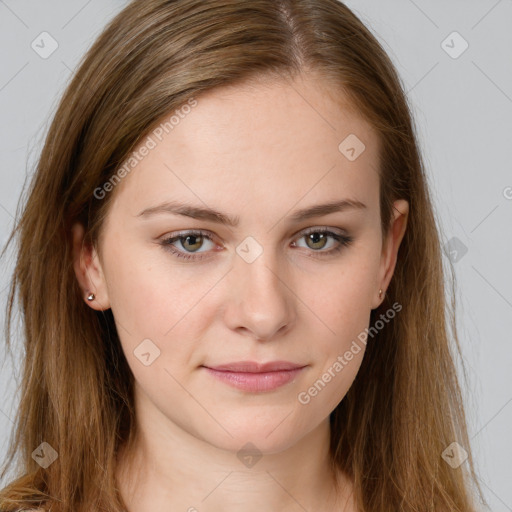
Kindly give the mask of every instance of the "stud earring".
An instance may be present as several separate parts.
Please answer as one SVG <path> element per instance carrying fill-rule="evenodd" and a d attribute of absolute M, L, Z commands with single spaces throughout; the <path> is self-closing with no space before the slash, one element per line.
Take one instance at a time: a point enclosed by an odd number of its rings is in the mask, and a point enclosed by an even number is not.
<path fill-rule="evenodd" d="M 95 299 L 95 295 L 92 293 L 91 293 L 87 296 L 87 300 L 89 301 L 93 301 Z"/>
<path fill-rule="evenodd" d="M 379 299 L 382 298 L 382 289 L 380 289 L 379 292 Z"/>

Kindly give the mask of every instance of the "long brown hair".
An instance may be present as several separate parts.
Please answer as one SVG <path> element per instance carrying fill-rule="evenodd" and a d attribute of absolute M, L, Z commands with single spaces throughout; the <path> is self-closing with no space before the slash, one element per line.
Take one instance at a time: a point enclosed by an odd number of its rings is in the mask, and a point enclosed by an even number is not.
<path fill-rule="evenodd" d="M 88 243 L 95 244 L 116 190 L 99 200 L 94 191 L 110 180 L 129 155 L 159 121 L 205 91 L 262 77 L 292 78 L 299 73 L 318 72 L 372 125 L 380 137 L 380 208 L 383 237 L 388 233 L 394 199 L 405 198 L 410 206 L 407 229 L 399 251 L 395 272 L 382 305 L 372 312 L 371 324 L 396 301 L 404 309 L 369 342 L 362 365 L 350 390 L 331 415 L 331 448 L 333 464 L 353 479 L 360 512 L 475 512 L 475 495 L 483 500 L 473 464 L 454 357 L 461 356 L 455 321 L 455 292 L 447 302 L 439 223 L 434 213 L 410 109 L 400 80 L 388 56 L 373 35 L 345 5 L 336 0 L 141 0 L 132 2 L 113 19 L 86 54 L 62 98 L 49 129 L 25 205 L 7 244 L 18 236 L 17 258 L 7 304 L 6 343 L 11 351 L 11 322 L 17 294 L 23 317 L 24 347 L 20 402 L 3 478 L 18 452 L 17 478 L 0 492 L 0 507 L 6 510 L 41 505 L 56 512 L 84 510 L 120 511 L 126 507 L 117 490 L 115 471 L 120 444 L 130 444 L 134 434 L 133 377 L 123 354 L 111 311 L 94 311 L 85 304 L 72 265 L 71 226 L 78 221 L 85 225 Z M 468 452 L 468 460 L 456 469 L 443 460 L 442 452 L 454 441 Z M 45 469 L 32 456 L 43 442 L 42 449 L 54 448 L 59 457 Z M 453 268 L 449 265 L 453 289 Z"/>

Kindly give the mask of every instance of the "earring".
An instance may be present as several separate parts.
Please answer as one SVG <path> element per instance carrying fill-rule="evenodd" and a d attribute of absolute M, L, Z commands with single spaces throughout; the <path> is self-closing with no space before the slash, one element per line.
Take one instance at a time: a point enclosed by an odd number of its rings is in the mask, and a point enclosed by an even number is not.
<path fill-rule="evenodd" d="M 379 299 L 382 298 L 382 289 L 380 289 L 379 292 Z"/>
<path fill-rule="evenodd" d="M 91 293 L 87 296 L 87 300 L 89 301 L 93 301 L 95 299 L 95 295 L 92 293 Z"/>

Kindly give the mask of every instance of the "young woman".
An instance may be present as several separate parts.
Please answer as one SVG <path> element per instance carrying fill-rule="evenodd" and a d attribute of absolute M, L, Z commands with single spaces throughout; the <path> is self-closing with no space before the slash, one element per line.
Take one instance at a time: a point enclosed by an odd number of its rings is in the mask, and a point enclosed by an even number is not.
<path fill-rule="evenodd" d="M 132 2 L 111 22 L 86 55 L 55 113 L 23 213 L 10 239 L 20 238 L 7 313 L 10 320 L 17 291 L 24 315 L 25 345 L 21 402 L 8 466 L 19 451 L 22 464 L 19 476 L 0 492 L 0 509 L 8 511 L 31 508 L 55 511 L 221 511 L 473 512 L 481 495 L 473 465 L 453 356 L 459 353 L 452 305 L 446 303 L 440 238 L 408 104 L 395 69 L 376 39 L 347 7 L 335 0 L 150 0 Z"/>

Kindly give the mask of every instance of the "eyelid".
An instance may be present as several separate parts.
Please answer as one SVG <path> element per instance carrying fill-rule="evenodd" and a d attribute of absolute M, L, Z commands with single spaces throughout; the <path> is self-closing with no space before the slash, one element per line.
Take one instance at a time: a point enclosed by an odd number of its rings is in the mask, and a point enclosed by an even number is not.
<path fill-rule="evenodd" d="M 348 246 L 354 241 L 354 237 L 350 236 L 346 231 L 340 228 L 325 226 L 312 226 L 298 231 L 297 233 L 293 235 L 294 239 L 293 243 L 312 233 L 323 233 L 337 242 L 337 246 L 327 251 L 318 251 L 310 250 L 311 257 L 320 257 L 318 258 L 333 256 Z M 202 229 L 190 229 L 172 233 L 161 238 L 160 244 L 167 250 L 178 258 L 193 261 L 200 261 L 209 258 L 208 251 L 193 253 L 188 253 L 174 248 L 172 244 L 188 236 L 200 236 L 214 243 L 216 236 L 211 231 Z M 206 256 L 201 255 L 206 254 Z"/>
<path fill-rule="evenodd" d="M 161 237 L 161 239 L 167 239 L 183 237 L 190 235 L 202 236 L 212 241 L 218 238 L 216 234 L 206 229 L 198 228 L 196 229 L 193 228 L 172 232 Z M 348 231 L 338 227 L 325 226 L 319 225 L 300 229 L 291 236 L 295 239 L 313 233 L 324 231 L 330 231 L 338 235 L 349 237 Z"/>

